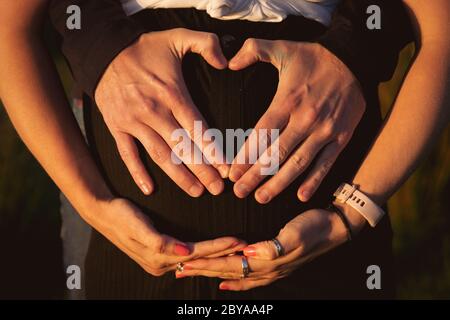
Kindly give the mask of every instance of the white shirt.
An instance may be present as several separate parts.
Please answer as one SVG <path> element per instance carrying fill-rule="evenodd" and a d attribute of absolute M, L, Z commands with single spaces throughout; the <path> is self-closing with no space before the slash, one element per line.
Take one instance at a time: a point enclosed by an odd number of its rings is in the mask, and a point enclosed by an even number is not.
<path fill-rule="evenodd" d="M 121 0 L 124 9 L 127 15 L 131 15 L 145 9 L 168 8 L 195 8 L 199 10 L 206 10 L 209 15 L 214 18 L 226 20 L 240 19 L 261 22 L 279 22 L 285 19 L 289 15 L 300 15 L 319 22 L 327 26 L 331 23 L 331 15 L 340 0 Z"/>

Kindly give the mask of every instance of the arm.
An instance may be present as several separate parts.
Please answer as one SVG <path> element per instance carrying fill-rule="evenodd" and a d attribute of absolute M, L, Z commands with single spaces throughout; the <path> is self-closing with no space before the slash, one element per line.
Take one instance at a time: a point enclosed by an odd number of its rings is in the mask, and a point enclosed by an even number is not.
<path fill-rule="evenodd" d="M 380 205 L 384 204 L 389 198 L 403 183 L 415 169 L 449 121 L 450 109 L 450 82 L 449 78 L 450 66 L 450 42 L 448 36 L 450 30 L 448 22 L 450 18 L 450 2 L 443 0 L 430 1 L 418 0 L 404 0 L 412 14 L 413 19 L 416 23 L 417 37 L 421 45 L 414 63 L 406 78 L 391 112 L 380 134 L 353 180 L 354 184 L 359 185 L 361 190 Z M 361 216 L 346 205 L 342 208 L 352 218 L 355 228 L 361 228 L 365 223 Z"/>
<path fill-rule="evenodd" d="M 85 220 L 150 273 L 154 275 L 160 275 L 174 269 L 176 262 L 186 260 L 190 256 L 207 256 L 213 254 L 229 254 L 243 245 L 236 238 L 227 237 L 212 241 L 187 244 L 166 235 L 158 233 L 144 214 L 128 201 L 114 197 L 108 189 L 89 153 L 78 127 L 65 98 L 63 90 L 50 57 L 40 38 L 41 22 L 46 6 L 46 0 L 18 0 L 13 2 L 0 2 L 0 19 L 4 25 L 0 30 L 0 96 L 15 127 L 24 142 L 54 181 Z M 20 19 L 16 18 L 20 12 Z"/>

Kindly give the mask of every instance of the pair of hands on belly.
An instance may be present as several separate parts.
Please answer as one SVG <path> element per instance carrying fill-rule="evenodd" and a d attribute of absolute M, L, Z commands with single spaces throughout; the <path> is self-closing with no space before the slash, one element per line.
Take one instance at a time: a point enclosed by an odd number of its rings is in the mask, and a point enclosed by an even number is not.
<path fill-rule="evenodd" d="M 255 198 L 261 204 L 267 203 L 288 186 L 315 160 L 313 168 L 297 190 L 300 201 L 309 200 L 351 137 L 365 110 L 365 101 L 355 78 L 342 62 L 318 44 L 287 41 L 248 39 L 236 56 L 229 61 L 223 56 L 218 38 L 213 34 L 182 29 L 147 33 L 118 55 L 106 70 L 95 91 L 95 100 L 117 145 L 120 155 L 136 183 L 145 194 L 152 194 L 154 184 L 139 157 L 135 139 L 139 140 L 155 163 L 181 188 L 191 196 L 198 197 L 207 189 L 213 195 L 221 194 L 224 187 L 223 179 L 228 177 L 235 182 L 234 191 L 237 197 L 246 197 L 256 189 Z M 228 237 L 196 243 L 185 243 L 157 232 L 142 212 L 126 199 L 114 199 L 108 203 L 90 223 L 149 273 L 156 276 L 175 270 L 176 262 L 185 262 L 185 271 L 175 273 L 178 278 L 186 276 L 204 276 L 228 279 L 219 286 L 225 290 L 244 290 L 268 284 L 291 273 L 300 265 L 344 242 L 346 238 L 346 229 L 337 215 L 324 210 L 316 209 L 302 213 L 286 225 L 277 236 L 285 251 L 285 256 L 276 257 L 276 249 L 271 241 L 262 242 L 248 246 L 244 241 L 232 237 Z M 275 175 L 259 186 L 265 177 L 261 173 L 261 163 L 249 164 L 234 163 L 230 166 L 219 161 L 219 156 L 206 155 L 209 164 L 173 163 L 172 150 L 177 143 L 170 138 L 174 130 L 183 128 L 193 137 L 195 121 L 202 121 L 203 131 L 209 127 L 194 104 L 184 82 L 181 66 L 183 57 L 188 52 L 198 53 L 212 66 L 219 69 L 241 70 L 259 61 L 273 64 L 279 70 L 279 86 L 271 104 L 254 129 L 280 129 L 276 151 L 269 148 L 266 152 L 277 152 L 281 168 Z M 251 272 L 249 278 L 241 279 L 242 269 L 240 256 L 231 254 L 242 250 L 248 259 Z M 192 147 L 202 152 L 212 141 L 192 140 Z M 238 155 L 248 159 L 249 148 L 245 143 Z"/>

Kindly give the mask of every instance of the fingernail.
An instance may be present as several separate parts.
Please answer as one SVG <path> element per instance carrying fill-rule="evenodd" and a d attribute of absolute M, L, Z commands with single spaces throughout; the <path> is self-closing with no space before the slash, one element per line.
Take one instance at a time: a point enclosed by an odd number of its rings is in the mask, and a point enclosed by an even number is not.
<path fill-rule="evenodd" d="M 142 182 L 140 184 L 142 192 L 147 195 L 148 195 L 152 192 L 151 191 L 148 185 Z"/>
<path fill-rule="evenodd" d="M 242 175 L 243 174 L 241 170 L 237 169 L 231 169 L 229 173 L 229 179 L 233 182 L 235 182 L 239 180 Z"/>
<path fill-rule="evenodd" d="M 174 252 L 178 255 L 183 256 L 188 256 L 190 254 L 190 250 L 186 245 L 180 244 L 175 244 Z"/>
<path fill-rule="evenodd" d="M 219 172 L 222 178 L 224 179 L 228 178 L 230 169 L 229 168 L 228 166 L 220 166 L 219 168 Z"/>
<path fill-rule="evenodd" d="M 258 201 L 265 204 L 266 203 L 270 201 L 270 196 L 268 192 L 266 190 L 262 189 L 257 191 L 256 196 Z"/>
<path fill-rule="evenodd" d="M 248 195 L 249 191 L 249 189 L 247 185 L 241 183 L 234 186 L 236 186 L 236 190 L 239 194 L 237 195 L 240 196 L 244 197 Z"/>
<path fill-rule="evenodd" d="M 184 265 L 183 263 L 183 269 L 186 270 L 193 270 L 193 267 L 189 264 L 185 263 Z"/>
<path fill-rule="evenodd" d="M 203 191 L 203 188 L 201 184 L 195 183 L 189 190 L 190 194 L 195 197 L 197 197 L 201 195 Z"/>
<path fill-rule="evenodd" d="M 300 200 L 304 201 L 308 201 L 311 196 L 311 192 L 308 190 L 303 190 L 301 193 L 301 197 L 302 199 Z"/>
<path fill-rule="evenodd" d="M 241 242 L 237 241 L 235 242 L 231 245 L 231 248 L 233 248 L 239 245 L 240 245 Z"/>
<path fill-rule="evenodd" d="M 244 247 L 243 251 L 246 256 L 256 256 L 257 252 L 256 253 L 256 248 L 253 246 L 249 246 L 245 248 Z"/>
<path fill-rule="evenodd" d="M 209 185 L 209 189 L 210 191 L 213 195 L 217 195 L 221 193 L 223 191 L 224 185 L 223 181 L 221 180 L 217 180 Z"/>
<path fill-rule="evenodd" d="M 225 285 L 227 284 L 222 283 L 219 285 L 219 289 L 222 290 L 229 290 L 230 289 L 229 286 Z"/>

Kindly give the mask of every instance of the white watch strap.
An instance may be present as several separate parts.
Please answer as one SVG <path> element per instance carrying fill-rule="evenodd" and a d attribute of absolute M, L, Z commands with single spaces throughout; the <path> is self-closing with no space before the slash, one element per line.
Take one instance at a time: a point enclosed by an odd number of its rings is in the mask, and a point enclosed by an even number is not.
<path fill-rule="evenodd" d="M 334 194 L 336 200 L 342 203 L 346 203 L 360 213 L 369 223 L 374 228 L 384 215 L 385 213 L 381 208 L 368 197 L 357 189 L 357 187 L 346 183 L 342 183 L 339 187 Z"/>

